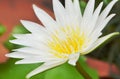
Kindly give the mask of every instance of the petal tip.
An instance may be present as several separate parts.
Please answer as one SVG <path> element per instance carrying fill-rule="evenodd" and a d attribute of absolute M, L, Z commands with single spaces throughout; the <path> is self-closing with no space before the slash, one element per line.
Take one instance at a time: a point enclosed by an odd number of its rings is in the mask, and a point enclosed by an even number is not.
<path fill-rule="evenodd" d="M 73 66 L 77 65 L 76 64 L 76 63 L 69 60 L 68 63 Z"/>
<path fill-rule="evenodd" d="M 20 20 L 20 22 L 24 25 L 27 21 L 28 20 Z"/>
<path fill-rule="evenodd" d="M 38 7 L 34 4 L 32 5 L 34 9 L 35 8 Z"/>
<path fill-rule="evenodd" d="M 14 41 L 13 40 L 9 40 L 10 43 L 14 43 Z"/>
<path fill-rule="evenodd" d="M 23 24 L 28 21 L 26 20 L 21 20 L 19 21 Z"/>
<path fill-rule="evenodd" d="M 30 79 L 33 75 L 31 72 L 26 75 L 26 79 Z"/>
<path fill-rule="evenodd" d="M 9 57 L 9 54 L 5 54 L 6 57 Z"/>
<path fill-rule="evenodd" d="M 36 12 L 39 8 L 34 4 L 32 6 L 34 11 Z"/>
<path fill-rule="evenodd" d="M 21 23 L 25 22 L 23 21 L 25 20 L 20 20 Z"/>
<path fill-rule="evenodd" d="M 14 63 L 17 64 L 23 64 L 19 61 L 22 61 L 20 60 Z"/>

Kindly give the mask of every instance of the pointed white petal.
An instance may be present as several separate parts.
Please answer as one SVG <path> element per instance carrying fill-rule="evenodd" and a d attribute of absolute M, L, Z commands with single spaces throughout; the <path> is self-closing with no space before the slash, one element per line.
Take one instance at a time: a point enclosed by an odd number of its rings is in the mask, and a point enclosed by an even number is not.
<path fill-rule="evenodd" d="M 33 33 L 46 34 L 47 33 L 44 27 L 39 24 L 29 21 L 25 20 L 21 20 L 21 22 L 27 30 L 28 30 Z"/>
<path fill-rule="evenodd" d="M 94 10 L 95 0 L 89 0 L 89 1 L 86 7 L 84 12 L 82 21 L 80 27 L 81 25 L 81 30 L 84 31 L 86 31 L 86 27 L 88 29 L 90 29 L 91 26 L 89 26 L 89 22 L 91 22 L 92 15 Z"/>
<path fill-rule="evenodd" d="M 15 64 L 30 64 L 39 63 L 51 61 L 56 60 L 56 58 L 52 58 L 46 57 L 48 58 L 40 57 L 27 57 L 29 58 L 25 58 L 16 62 Z"/>
<path fill-rule="evenodd" d="M 54 28 L 58 25 L 56 23 L 51 16 L 50 16 L 43 10 L 39 8 L 35 5 L 33 5 L 33 8 L 36 15 L 46 28 L 49 28 L 50 30 L 54 30 Z"/>
<path fill-rule="evenodd" d="M 38 63 L 42 63 L 43 61 L 44 60 L 36 59 L 28 58 L 30 59 L 23 59 L 16 62 L 14 63 L 17 64 L 31 64 Z"/>
<path fill-rule="evenodd" d="M 74 66 L 75 66 L 78 59 L 79 59 L 80 53 L 74 53 L 70 55 L 69 58 L 68 63 Z"/>
<path fill-rule="evenodd" d="M 82 14 L 79 2 L 79 0 L 74 0 L 74 5 L 76 13 L 79 15 L 80 21 L 82 18 Z"/>
<path fill-rule="evenodd" d="M 65 9 L 69 12 L 67 13 L 71 13 L 69 14 L 73 13 L 73 5 L 72 0 L 65 0 Z"/>
<path fill-rule="evenodd" d="M 15 40 L 10 40 L 11 43 L 17 44 L 30 47 L 36 48 L 40 49 L 38 48 L 48 49 L 46 45 L 45 46 L 42 42 L 38 42 L 34 40 L 30 39 L 17 39 Z"/>
<path fill-rule="evenodd" d="M 18 61 L 17 60 L 16 64 L 25 64 L 34 63 L 45 62 L 49 61 L 56 60 L 56 57 L 51 56 L 46 54 L 46 56 L 43 51 L 43 54 L 39 55 L 29 53 L 19 52 L 13 52 L 5 55 L 8 57 L 17 58 L 23 59 Z"/>
<path fill-rule="evenodd" d="M 14 49 L 13 51 L 26 53 L 31 54 L 40 55 L 44 56 L 43 55 L 47 56 L 47 55 L 51 56 L 51 53 L 47 52 L 50 50 L 45 49 L 43 52 L 41 48 L 37 49 L 38 48 L 26 47 L 22 47 L 24 48 Z"/>
<path fill-rule="evenodd" d="M 22 59 L 24 58 L 27 59 L 25 58 L 30 59 L 34 59 L 32 60 L 37 59 L 41 60 L 42 58 L 42 60 L 50 58 L 49 59 L 51 58 L 52 59 L 51 57 L 54 57 L 52 55 L 48 55 L 48 54 L 45 55 L 43 51 L 43 54 L 39 55 L 33 54 L 34 53 L 30 54 L 32 53 L 19 52 L 15 51 L 17 52 L 13 52 L 5 55 L 8 57 L 17 58 L 22 58 Z"/>
<path fill-rule="evenodd" d="M 110 15 L 103 21 L 101 25 L 97 25 L 100 26 L 98 28 L 94 28 L 92 32 L 91 33 L 90 35 L 89 33 L 89 39 L 93 40 L 91 42 L 91 44 L 95 42 L 98 38 L 99 37 L 102 35 L 102 32 L 101 32 L 104 28 L 106 25 L 112 18 L 113 16 L 114 18 L 115 14 L 112 14 Z"/>
<path fill-rule="evenodd" d="M 13 34 L 14 37 L 20 40 L 25 40 L 32 41 L 30 40 L 41 43 L 42 42 L 46 41 L 48 39 L 52 39 L 47 35 L 41 34 L 37 33 L 39 34 Z"/>
<path fill-rule="evenodd" d="M 103 11 L 100 16 L 101 19 L 105 19 L 109 13 L 113 6 L 118 0 L 112 0 L 108 5 Z"/>
<path fill-rule="evenodd" d="M 53 0 L 53 8 L 55 16 L 56 19 L 58 23 L 62 26 L 65 24 L 65 9 L 62 4 L 61 4 L 59 0 Z"/>
<path fill-rule="evenodd" d="M 104 20 L 104 22 L 100 23 L 102 24 L 98 26 L 100 27 L 96 28 L 99 29 L 101 32 L 103 29 L 107 24 L 116 14 L 111 14 Z M 95 30 L 96 30 L 97 29 L 95 29 Z M 99 31 L 98 30 L 98 32 L 99 32 Z"/>
<path fill-rule="evenodd" d="M 17 58 L 25 58 L 33 56 L 36 56 L 33 54 L 28 54 L 20 52 L 13 52 L 5 55 L 8 57 Z"/>
<path fill-rule="evenodd" d="M 90 19 L 92 15 L 94 10 L 95 0 L 89 0 L 89 1 L 85 9 L 84 14 L 83 16 L 84 20 L 89 20 Z"/>
<path fill-rule="evenodd" d="M 62 64 L 66 62 L 66 60 L 60 60 L 56 61 L 50 61 L 45 63 L 31 72 L 25 77 L 28 79 L 34 75 L 35 75 L 42 72 L 46 70 L 57 66 Z"/>
<path fill-rule="evenodd" d="M 95 28 L 90 37 L 92 38 L 96 37 L 97 39 L 99 37 L 101 32 L 109 21 L 116 15 L 114 14 L 109 15 L 104 21 L 101 21 L 103 22 L 99 25 L 98 26 L 100 27 Z M 99 36 L 98 37 L 98 35 L 99 35 Z"/>
<path fill-rule="evenodd" d="M 98 25 L 101 24 L 108 15 L 113 6 L 118 0 L 113 0 L 108 4 L 108 6 L 102 11 L 102 13 L 100 14 L 99 19 L 97 20 L 96 27 Z M 98 26 L 98 27 L 100 27 Z M 97 27 L 96 28 L 97 28 Z"/>
<path fill-rule="evenodd" d="M 32 36 L 32 34 L 13 34 L 14 37 L 18 39 L 23 38 L 27 36 L 30 37 L 28 36 Z"/>
<path fill-rule="evenodd" d="M 75 12 L 74 7 L 72 1 L 73 0 L 65 0 L 65 4 L 66 16 L 65 14 L 66 18 L 66 23 L 67 25 L 71 25 L 71 27 L 73 23 L 72 22 L 74 21 L 75 17 L 74 15 L 78 16 L 73 12 Z"/>
<path fill-rule="evenodd" d="M 112 33 L 103 37 L 100 38 L 90 46 L 85 50 L 83 50 L 85 51 L 80 54 L 83 55 L 84 55 L 89 53 L 95 49 L 106 41 L 110 38 L 116 35 L 119 35 L 120 33 L 119 32 L 115 32 L 113 33 Z"/>
<path fill-rule="evenodd" d="M 73 4 L 75 3 L 71 1 L 73 0 L 65 0 L 65 4 L 66 16 L 65 14 L 66 22 L 66 26 L 73 26 L 72 28 L 76 28 L 74 26 L 79 26 L 79 24 L 81 21 L 82 14 L 81 16 L 80 12 L 81 14 L 79 3 L 77 4 L 78 1 L 75 1 L 77 5 Z M 77 7 L 77 11 L 76 9 Z"/>
<path fill-rule="evenodd" d="M 103 6 L 103 2 L 101 2 L 98 6 L 93 14 L 92 18 L 92 22 L 90 19 L 89 25 L 90 27 L 87 32 L 89 37 L 90 35 L 91 37 L 91 31 L 92 33 L 94 29 L 98 18 L 102 7 Z"/>

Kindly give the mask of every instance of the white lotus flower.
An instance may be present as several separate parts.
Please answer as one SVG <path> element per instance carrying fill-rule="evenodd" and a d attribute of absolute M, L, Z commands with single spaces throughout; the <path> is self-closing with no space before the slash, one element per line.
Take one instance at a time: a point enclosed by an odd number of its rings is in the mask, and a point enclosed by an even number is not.
<path fill-rule="evenodd" d="M 107 7 L 101 12 L 101 9 L 103 5 L 103 3 L 102 1 L 94 11 L 95 0 L 89 0 L 89 1 L 86 7 L 83 16 L 79 5 L 79 0 L 74 0 L 72 3 L 72 0 L 65 0 L 65 7 L 61 4 L 59 0 L 53 0 L 53 8 L 56 20 L 52 19 L 48 14 L 41 9 L 34 5 L 33 6 L 34 11 L 38 18 L 43 24 L 45 27 L 42 26 L 42 25 L 29 21 L 21 20 L 21 23 L 32 33 L 26 34 L 17 34 L 13 36 L 17 38 L 18 39 L 12 40 L 10 42 L 21 45 L 25 46 L 25 47 L 18 49 L 12 50 L 15 52 L 6 55 L 6 56 L 14 58 L 22 58 L 22 60 L 16 62 L 16 64 L 22 64 L 37 63 L 44 62 L 44 64 L 39 67 L 31 72 L 27 75 L 27 78 L 29 78 L 34 75 L 44 71 L 46 70 L 62 64 L 68 61 L 68 63 L 72 65 L 76 65 L 77 60 L 78 60 L 80 55 L 84 55 L 89 53 L 92 51 L 108 39 L 115 35 L 116 35 L 120 34 L 118 32 L 112 33 L 103 37 L 99 37 L 103 34 L 101 32 L 106 25 L 111 19 L 116 14 L 111 14 L 108 16 L 109 13 L 112 7 L 116 2 L 118 0 L 115 0 L 111 1 Z"/>

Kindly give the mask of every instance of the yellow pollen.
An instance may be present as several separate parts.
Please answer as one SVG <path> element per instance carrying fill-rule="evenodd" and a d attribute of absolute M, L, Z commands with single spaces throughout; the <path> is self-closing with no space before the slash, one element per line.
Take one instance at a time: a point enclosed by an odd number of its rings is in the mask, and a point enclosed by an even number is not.
<path fill-rule="evenodd" d="M 60 28 L 58 32 L 57 30 L 56 33 L 52 35 L 51 36 L 52 40 L 47 42 L 49 43 L 48 44 L 49 48 L 53 51 L 49 51 L 52 53 L 56 56 L 60 58 L 61 58 L 61 55 L 64 54 L 70 54 L 80 52 L 80 51 L 82 48 L 85 42 L 85 36 L 83 32 L 82 34 L 79 27 L 73 28 L 68 26 L 68 27 L 65 28 L 65 27 Z"/>

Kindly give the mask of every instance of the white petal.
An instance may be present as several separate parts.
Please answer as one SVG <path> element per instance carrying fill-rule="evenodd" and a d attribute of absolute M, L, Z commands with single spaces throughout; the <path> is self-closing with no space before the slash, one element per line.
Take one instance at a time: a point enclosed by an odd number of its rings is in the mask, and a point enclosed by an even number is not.
<path fill-rule="evenodd" d="M 69 58 L 68 63 L 74 66 L 75 66 L 78 59 L 79 59 L 80 53 L 74 53 L 70 55 Z"/>
<path fill-rule="evenodd" d="M 23 38 L 27 36 L 30 37 L 28 36 L 32 36 L 32 34 L 13 34 L 14 37 L 18 39 Z"/>
<path fill-rule="evenodd" d="M 13 34 L 14 37 L 20 40 L 25 40 L 32 41 L 30 40 L 37 42 L 42 43 L 40 42 L 45 42 L 46 40 L 51 39 L 50 36 L 42 34 Z"/>
<path fill-rule="evenodd" d="M 66 62 L 66 60 L 60 60 L 56 61 L 50 61 L 45 63 L 31 72 L 25 77 L 28 79 L 34 75 L 35 75 L 42 72 L 46 70 L 57 66 L 62 64 Z"/>
<path fill-rule="evenodd" d="M 53 0 L 53 8 L 55 16 L 56 19 L 59 24 L 61 24 L 61 26 L 64 26 L 65 22 L 65 9 L 62 4 L 61 4 L 59 0 Z"/>
<path fill-rule="evenodd" d="M 38 57 L 28 57 L 30 58 L 25 58 L 16 62 L 15 64 L 30 64 L 39 63 L 51 61 L 56 60 L 56 58 L 50 58 L 48 57 L 46 58 L 42 57 L 44 58 Z"/>
<path fill-rule="evenodd" d="M 89 0 L 89 2 L 88 2 L 84 12 L 83 18 L 88 19 L 90 19 L 92 15 L 94 10 L 95 0 Z"/>
<path fill-rule="evenodd" d="M 49 61 L 56 60 L 56 57 L 48 55 L 48 54 L 45 55 L 43 51 L 43 55 L 41 54 L 42 55 L 37 55 L 32 53 L 31 55 L 31 53 L 17 52 L 13 52 L 5 55 L 8 57 L 17 58 L 22 58 L 22 60 L 17 61 L 16 64 L 29 64 L 34 63 L 45 62 Z"/>
<path fill-rule="evenodd" d="M 39 24 L 29 21 L 25 20 L 21 20 L 21 22 L 27 30 L 28 30 L 33 33 L 46 34 L 47 33 L 44 27 Z"/>
<path fill-rule="evenodd" d="M 41 63 L 45 61 L 38 59 L 34 59 L 30 58 L 28 59 L 23 59 L 16 62 L 14 63 L 17 64 L 28 64 Z"/>
<path fill-rule="evenodd" d="M 48 55 L 45 55 L 43 51 L 43 54 L 39 55 L 29 53 L 19 52 L 13 52 L 5 55 L 8 57 L 17 58 L 26 58 L 37 59 L 41 59 L 39 58 L 44 59 L 49 58 L 54 56 L 50 55 L 52 56 Z"/>
<path fill-rule="evenodd" d="M 75 26 L 79 26 L 79 24 L 81 21 L 82 15 L 79 13 L 81 13 L 79 3 L 77 4 L 78 1 L 75 1 L 76 5 L 77 3 L 76 7 L 73 1 L 72 3 L 72 0 L 65 0 L 65 4 L 66 16 L 65 14 L 66 21 L 66 25 L 64 26 L 72 26 L 72 28 L 75 28 Z M 77 11 L 76 9 L 77 7 Z"/>
<path fill-rule="evenodd" d="M 39 49 L 40 48 L 46 49 L 44 48 L 48 49 L 46 45 L 41 42 L 39 42 L 34 40 L 33 41 L 31 37 L 31 39 L 26 38 L 28 39 L 20 39 L 10 40 L 11 43 L 17 44 L 30 47 L 37 48 Z"/>
<path fill-rule="evenodd" d="M 103 2 L 102 1 L 96 9 L 95 12 L 94 11 L 92 18 L 92 22 L 90 19 L 89 25 L 90 27 L 87 32 L 89 37 L 90 35 L 91 37 L 91 31 L 92 33 L 94 29 L 98 18 L 102 7 L 103 6 Z"/>
<path fill-rule="evenodd" d="M 55 21 L 53 20 L 51 16 L 50 16 L 43 10 L 34 5 L 33 4 L 33 8 L 36 15 L 46 28 L 52 31 L 53 29 L 54 31 L 54 29 L 57 25 Z"/>
<path fill-rule="evenodd" d="M 80 21 L 82 18 L 82 14 L 80 6 L 79 0 L 74 0 L 74 5 L 76 13 L 79 15 Z"/>
<path fill-rule="evenodd" d="M 74 23 L 73 21 L 74 21 L 75 16 L 78 16 L 74 13 L 75 12 L 74 7 L 72 2 L 72 0 L 65 0 L 65 10 L 66 10 L 66 15 L 65 16 L 66 16 L 66 23 L 67 25 L 71 25 L 72 26 L 72 24 Z M 73 23 L 72 23 L 73 22 Z"/>
<path fill-rule="evenodd" d="M 65 0 L 65 8 L 69 14 L 73 14 L 73 5 L 72 0 Z"/>
<path fill-rule="evenodd" d="M 97 21 L 96 25 L 97 25 L 101 24 L 108 15 L 113 6 L 118 0 L 112 0 L 102 12 L 100 15 L 98 20 Z M 99 26 L 98 25 L 98 27 L 99 27 Z M 96 26 L 96 28 L 97 28 L 97 27 Z"/>
<path fill-rule="evenodd" d="M 100 24 L 102 25 L 98 25 L 100 26 L 94 30 L 100 29 L 99 30 L 98 32 L 99 32 L 103 30 L 103 29 L 107 24 L 116 14 L 111 14 Z"/>
<path fill-rule="evenodd" d="M 113 33 L 112 33 L 103 37 L 100 38 L 90 46 L 85 50 L 83 50 L 85 51 L 80 54 L 83 55 L 84 55 L 89 53 L 95 49 L 106 41 L 110 38 L 116 35 L 119 35 L 120 33 L 119 32 L 115 32 Z"/>
<path fill-rule="evenodd" d="M 36 56 L 32 54 L 28 54 L 20 52 L 13 52 L 5 55 L 8 57 L 17 58 L 24 58 L 33 56 Z"/>
<path fill-rule="evenodd" d="M 101 34 L 100 35 L 101 32 L 109 21 L 116 15 L 114 14 L 109 15 L 100 25 L 97 25 L 100 27 L 95 28 L 90 37 L 90 38 L 94 38 L 94 37 L 98 38 Z"/>
<path fill-rule="evenodd" d="M 101 20 L 102 19 L 106 18 L 113 6 L 118 0 L 112 0 L 103 11 L 100 16 Z"/>
<path fill-rule="evenodd" d="M 28 47 L 24 47 L 22 48 L 12 50 L 14 51 L 21 52 L 31 54 L 39 55 L 43 55 L 47 56 L 47 55 L 51 56 L 51 53 L 47 52 L 50 50 L 45 49 L 43 52 L 41 48 L 37 49 L 37 48 Z"/>
<path fill-rule="evenodd" d="M 89 22 L 91 21 L 92 15 L 94 10 L 95 0 L 89 0 L 89 1 L 86 7 L 84 12 L 82 21 L 80 26 L 83 27 L 81 29 L 82 31 L 86 31 L 86 28 L 90 29 L 91 26 L 89 26 Z"/>

